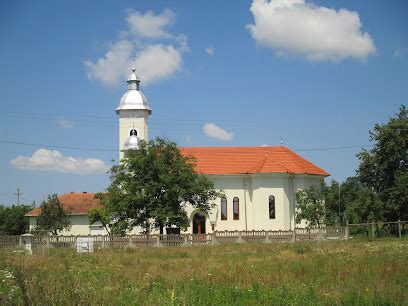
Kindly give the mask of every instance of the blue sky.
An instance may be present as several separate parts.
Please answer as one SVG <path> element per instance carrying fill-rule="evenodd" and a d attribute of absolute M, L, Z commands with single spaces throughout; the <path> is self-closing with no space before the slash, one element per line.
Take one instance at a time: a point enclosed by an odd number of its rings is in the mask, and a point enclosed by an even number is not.
<path fill-rule="evenodd" d="M 375 123 L 385 123 L 408 99 L 408 21 L 405 15 L 408 4 L 404 1 L 321 1 L 283 0 L 270 2 L 258 0 L 227 1 L 0 1 L 0 102 L 0 141 L 98 149 L 106 150 L 80 150 L 0 143 L 0 203 L 12 204 L 17 187 L 23 191 L 23 202 L 40 201 L 49 194 L 76 191 L 96 192 L 104 190 L 110 181 L 104 171 L 118 155 L 118 121 L 114 110 L 126 88 L 125 80 L 130 71 L 131 59 L 134 55 L 142 83 L 141 87 L 153 109 L 149 124 L 149 137 L 164 136 L 176 141 L 182 146 L 246 146 L 279 145 L 282 137 L 285 145 L 294 150 L 363 145 L 369 144 L 369 131 Z M 298 153 L 331 173 L 331 178 L 342 180 L 355 174 L 360 148 L 351 149 L 299 151 Z M 205 134 L 204 124 L 211 126 Z"/>

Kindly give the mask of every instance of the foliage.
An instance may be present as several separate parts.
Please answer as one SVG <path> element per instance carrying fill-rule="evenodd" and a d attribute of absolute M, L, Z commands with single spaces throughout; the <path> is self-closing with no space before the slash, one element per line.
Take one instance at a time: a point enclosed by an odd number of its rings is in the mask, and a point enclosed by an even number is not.
<path fill-rule="evenodd" d="M 26 205 L 13 205 L 10 207 L 0 206 L 0 234 L 11 235 L 20 235 L 25 233 L 28 229 L 29 225 L 29 221 L 25 214 L 30 211 L 33 207 Z"/>
<path fill-rule="evenodd" d="M 41 210 L 40 214 L 37 218 L 37 225 L 36 229 L 45 231 L 50 232 L 54 235 L 58 235 L 58 233 L 66 229 L 70 229 L 71 223 L 66 211 L 63 208 L 56 194 L 51 195 L 53 196 L 48 196 L 47 201 L 43 201 L 40 206 Z"/>
<path fill-rule="evenodd" d="M 102 208 L 96 208 L 89 210 L 88 215 L 89 221 L 91 225 L 99 221 L 105 229 L 109 235 L 118 235 L 120 236 L 125 234 L 128 227 L 128 223 L 117 219 L 114 216 L 114 211 L 110 211 L 111 206 L 109 204 L 109 195 L 102 193 L 96 193 L 95 198 L 99 199 L 102 206 Z"/>
<path fill-rule="evenodd" d="M 370 140 L 375 142 L 373 149 L 369 151 L 365 150 L 358 155 L 361 162 L 358 171 L 358 175 L 364 185 L 372 189 L 379 194 L 380 198 L 384 204 L 384 219 L 389 221 L 402 220 L 408 220 L 408 186 L 407 188 L 408 177 L 408 111 L 405 106 L 401 106 L 398 114 L 394 117 L 390 119 L 388 123 L 383 125 L 379 124 L 375 125 L 373 131 L 370 131 Z"/>
<path fill-rule="evenodd" d="M 299 190 L 296 194 L 297 205 L 296 214 L 296 223 L 299 223 L 303 220 L 307 220 L 309 226 L 315 226 L 319 227 L 323 225 L 326 216 L 325 209 L 325 200 L 324 193 L 325 185 L 323 184 L 320 186 L 312 186 L 306 190 Z"/>
<path fill-rule="evenodd" d="M 18 254 L 0 255 L 0 301 L 7 301 L 3 304 L 23 304 L 25 293 L 27 305 L 74 305 L 81 304 L 106 305 L 312 305 L 399 305 L 408 300 L 407 282 L 408 278 L 408 240 L 389 239 L 372 242 L 335 241 L 323 243 L 263 244 L 220 245 L 211 247 L 167 248 L 107 249 L 85 256 L 66 249 L 52 249 L 49 255 L 34 254 L 28 259 Z M 7 300 L 14 286 L 13 300 Z M 22 281 L 17 282 L 19 268 Z"/>
<path fill-rule="evenodd" d="M 188 227 L 188 217 L 185 209 L 187 204 L 204 212 L 208 212 L 213 205 L 212 201 L 221 194 L 214 190 L 213 183 L 206 176 L 194 172 L 193 165 L 194 161 L 190 158 L 183 156 L 175 143 L 158 138 L 147 142 L 142 141 L 138 149 L 128 151 L 126 155 L 119 164 L 111 168 L 111 184 L 108 189 L 109 200 L 106 208 L 111 217 L 116 222 L 127 223 L 129 229 L 138 226 L 142 227 L 146 233 L 152 228 L 160 228 L 160 233 L 165 226 L 169 227 L 173 226 L 184 228 Z"/>

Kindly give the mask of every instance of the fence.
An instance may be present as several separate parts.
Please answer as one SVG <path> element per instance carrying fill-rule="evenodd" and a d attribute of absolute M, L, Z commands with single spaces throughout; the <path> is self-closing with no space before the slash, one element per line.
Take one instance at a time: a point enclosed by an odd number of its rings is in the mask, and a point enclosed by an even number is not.
<path fill-rule="evenodd" d="M 347 239 L 347 230 L 343 227 L 337 228 L 326 228 L 314 229 L 310 228 L 282 231 L 216 231 L 210 234 L 191 234 L 169 235 L 139 235 L 117 236 L 35 236 L 27 234 L 20 236 L 0 236 L 0 250 L 19 250 L 27 249 L 29 252 L 48 253 L 50 249 L 61 248 L 76 248 L 85 240 L 92 243 L 92 249 L 95 250 L 106 248 L 126 248 L 149 247 L 199 246 L 238 243 L 276 243 L 302 241 L 343 239 Z"/>
<path fill-rule="evenodd" d="M 400 237 L 400 238 L 408 236 L 408 221 L 397 221 L 393 222 L 388 222 L 366 223 L 347 224 L 348 233 L 351 239 L 372 239 L 386 237 Z"/>

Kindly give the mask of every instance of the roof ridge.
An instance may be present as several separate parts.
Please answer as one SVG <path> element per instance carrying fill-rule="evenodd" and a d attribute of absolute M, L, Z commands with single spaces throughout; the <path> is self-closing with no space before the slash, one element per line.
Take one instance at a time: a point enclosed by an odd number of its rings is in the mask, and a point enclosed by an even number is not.
<path fill-rule="evenodd" d="M 265 163 L 269 156 L 267 153 L 261 160 L 259 163 L 260 164 L 258 168 L 257 165 L 259 164 L 257 164 L 254 166 L 249 168 L 247 172 L 248 173 L 259 173 L 260 171 L 263 167 Z M 258 169 L 254 171 L 251 171 L 251 169 L 255 168 L 255 170 L 257 166 Z"/>
<path fill-rule="evenodd" d="M 286 147 L 282 147 L 289 158 L 293 160 L 293 161 L 296 165 L 298 168 L 299 169 L 304 172 L 306 172 L 303 167 L 301 167 L 298 163 L 293 157 L 291 154 L 288 154 L 294 152 L 290 150 Z"/>
<path fill-rule="evenodd" d="M 294 172 L 290 170 L 285 166 L 280 163 L 277 162 L 273 160 L 271 160 L 272 162 L 286 169 L 287 171 L 287 173 L 294 173 Z"/>

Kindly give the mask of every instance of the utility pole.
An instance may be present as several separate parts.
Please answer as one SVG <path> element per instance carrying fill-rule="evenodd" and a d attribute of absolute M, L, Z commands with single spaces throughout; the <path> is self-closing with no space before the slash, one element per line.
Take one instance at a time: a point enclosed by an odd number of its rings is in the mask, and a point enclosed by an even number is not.
<path fill-rule="evenodd" d="M 20 188 L 17 188 L 17 193 L 15 194 L 17 197 L 17 204 L 19 207 L 20 203 L 20 196 L 23 194 L 20 192 Z"/>

